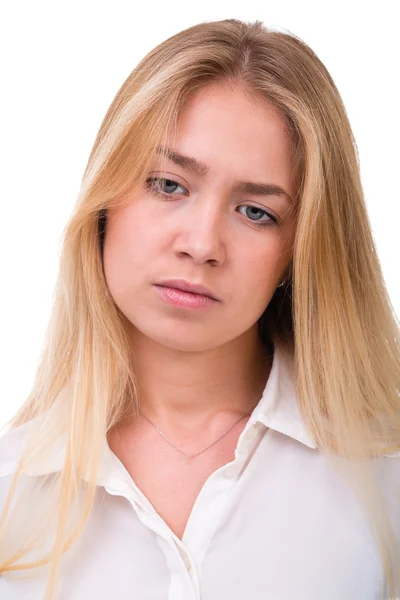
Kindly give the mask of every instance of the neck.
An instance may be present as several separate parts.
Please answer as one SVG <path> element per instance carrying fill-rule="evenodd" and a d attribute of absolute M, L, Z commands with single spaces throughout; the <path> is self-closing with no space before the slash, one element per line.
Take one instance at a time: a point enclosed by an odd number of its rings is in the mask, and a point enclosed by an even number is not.
<path fill-rule="evenodd" d="M 271 369 L 273 354 L 263 343 L 255 329 L 248 332 L 243 337 L 221 347 L 199 352 L 184 352 L 165 347 L 136 331 L 132 336 L 135 370 L 138 392 L 138 402 L 140 411 L 149 418 L 157 422 L 159 426 L 173 424 L 204 424 L 219 416 L 239 417 L 251 412 L 260 399 Z"/>

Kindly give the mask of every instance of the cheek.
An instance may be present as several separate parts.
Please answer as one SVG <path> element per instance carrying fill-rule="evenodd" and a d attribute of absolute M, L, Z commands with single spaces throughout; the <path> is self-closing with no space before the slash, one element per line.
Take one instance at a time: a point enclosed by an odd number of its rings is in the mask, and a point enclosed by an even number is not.
<path fill-rule="evenodd" d="M 235 277 L 235 281 L 240 282 L 240 289 L 244 300 L 248 303 L 253 304 L 259 308 L 269 301 L 275 290 L 277 283 L 289 260 L 289 254 L 287 246 L 283 244 L 281 239 L 277 240 L 270 239 L 268 244 L 257 248 L 252 247 L 252 251 L 247 250 L 237 257 L 238 263 L 240 267 Z"/>
<path fill-rule="evenodd" d="M 149 237 L 150 220 L 146 212 L 141 207 L 141 203 L 137 201 L 121 208 L 113 213 L 108 224 L 105 239 L 105 250 L 108 245 L 108 251 L 111 257 L 115 258 L 123 262 L 131 262 L 144 254 L 145 246 L 146 248 L 151 238 Z"/>
<path fill-rule="evenodd" d="M 243 275 L 246 278 L 260 280 L 267 280 L 276 276 L 279 270 L 281 264 L 284 259 L 285 254 L 282 250 L 282 243 L 279 241 L 271 241 L 271 242 L 260 247 L 257 247 L 247 250 L 240 258 L 241 267 Z"/>
<path fill-rule="evenodd" d="M 249 309 L 252 305 L 258 310 L 259 306 L 263 305 L 269 296 L 275 281 L 276 275 L 276 259 L 272 255 L 264 253 L 258 256 L 254 253 L 241 259 L 240 266 L 240 271 L 234 279 L 237 291 L 237 298 L 241 297 L 240 303 L 246 305 Z"/>
<path fill-rule="evenodd" d="M 137 283 L 148 276 L 151 265 L 159 254 L 162 232 L 156 229 L 157 219 L 150 215 L 144 204 L 137 199 L 135 202 L 120 208 L 112 213 L 107 226 L 104 244 L 103 262 L 106 280 L 111 293 L 116 300 L 120 300 L 128 294 L 132 294 Z"/>
<path fill-rule="evenodd" d="M 119 250 L 119 244 L 110 232 L 106 237 L 104 246 L 103 259 L 104 272 L 106 281 L 112 296 L 116 299 L 124 277 L 123 270 L 124 272 L 124 265 L 122 260 L 121 262 L 121 254 Z"/>
<path fill-rule="evenodd" d="M 135 264 L 139 253 L 137 248 L 140 247 L 141 241 L 140 236 L 137 232 L 132 230 L 131 222 L 124 211 L 122 211 L 114 216 L 108 223 L 104 243 L 103 261 L 105 276 L 111 292 L 115 293 L 132 278 L 127 277 L 128 273 L 134 272 Z"/>

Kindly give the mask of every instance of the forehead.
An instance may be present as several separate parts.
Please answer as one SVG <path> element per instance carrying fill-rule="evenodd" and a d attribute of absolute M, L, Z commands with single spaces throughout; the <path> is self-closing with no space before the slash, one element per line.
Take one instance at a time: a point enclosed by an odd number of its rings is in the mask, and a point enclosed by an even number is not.
<path fill-rule="evenodd" d="M 272 133 L 277 132 L 283 133 L 285 128 L 284 118 L 278 109 L 268 100 L 255 93 L 248 90 L 242 86 L 234 86 L 220 83 L 218 84 L 210 84 L 199 89 L 187 99 L 179 114 L 178 123 L 181 129 L 197 123 L 206 124 L 211 121 L 215 127 L 215 119 L 223 126 L 227 124 L 234 125 L 236 130 L 243 126 L 247 129 L 256 126 L 261 127 L 263 131 L 267 130 Z"/>
<path fill-rule="evenodd" d="M 212 84 L 201 89 L 189 98 L 180 112 L 175 133 L 168 137 L 165 145 L 183 154 L 191 156 L 204 165 L 197 175 L 212 177 L 218 174 L 243 179 L 265 180 L 266 177 L 279 178 L 275 183 L 289 185 L 292 173 L 290 157 L 290 140 L 286 130 L 284 117 L 277 108 L 264 98 L 254 96 L 242 88 L 219 84 Z"/>

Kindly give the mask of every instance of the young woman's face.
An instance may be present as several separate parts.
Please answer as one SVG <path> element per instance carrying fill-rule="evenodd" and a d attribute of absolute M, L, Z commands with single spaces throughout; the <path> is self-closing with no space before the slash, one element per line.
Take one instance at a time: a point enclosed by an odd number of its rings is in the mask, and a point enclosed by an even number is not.
<path fill-rule="evenodd" d="M 291 259 L 295 225 L 291 201 L 295 193 L 289 143 L 282 118 L 276 109 L 265 102 L 252 100 L 239 88 L 213 84 L 202 89 L 189 100 L 180 115 L 174 152 L 192 157 L 206 166 L 203 173 L 195 172 L 182 162 L 168 159 L 162 167 L 160 158 L 156 158 L 148 175 L 150 186 L 127 196 L 128 205 L 110 210 L 104 248 L 104 268 L 109 289 L 117 305 L 132 324 L 135 332 L 176 350 L 201 351 L 218 347 L 244 336 L 254 327 L 267 306 Z M 206 285 L 219 300 L 201 310 L 174 306 L 162 297 L 156 284 L 169 279 L 181 279 Z M 282 187 L 282 193 L 271 193 L 241 182 Z"/>

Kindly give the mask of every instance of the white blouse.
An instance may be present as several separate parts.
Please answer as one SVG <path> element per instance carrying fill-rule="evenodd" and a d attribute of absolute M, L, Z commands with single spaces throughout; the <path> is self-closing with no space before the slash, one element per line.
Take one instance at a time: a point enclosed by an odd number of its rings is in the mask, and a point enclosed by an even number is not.
<path fill-rule="evenodd" d="M 318 450 L 300 417 L 293 384 L 291 363 L 276 344 L 271 372 L 262 396 L 240 436 L 235 452 L 235 459 L 210 475 L 197 497 L 181 542 L 158 514 L 105 441 L 94 507 L 82 536 L 64 555 L 60 575 L 59 600 L 223 600 L 378 600 L 389 598 L 377 547 L 353 493 L 345 482 L 329 465 L 327 460 Z M 2 435 L 0 439 L 0 515 L 26 432 L 32 425 L 32 421 Z M 0 576 L 0 600 L 43 600 L 47 568 L 43 568 L 33 579 L 25 579 L 24 573 Z M 40 476 L 61 470 L 63 461 L 62 437 L 56 442 L 53 454 L 40 461 L 23 481 L 32 488 L 26 509 L 28 523 L 45 503 L 45 488 L 35 489 L 34 484 Z M 391 481 L 395 476 L 400 483 L 400 452 L 381 459 Z M 23 535 L 22 524 L 15 524 L 15 536 Z M 39 558 L 33 552 L 28 558 Z"/>

